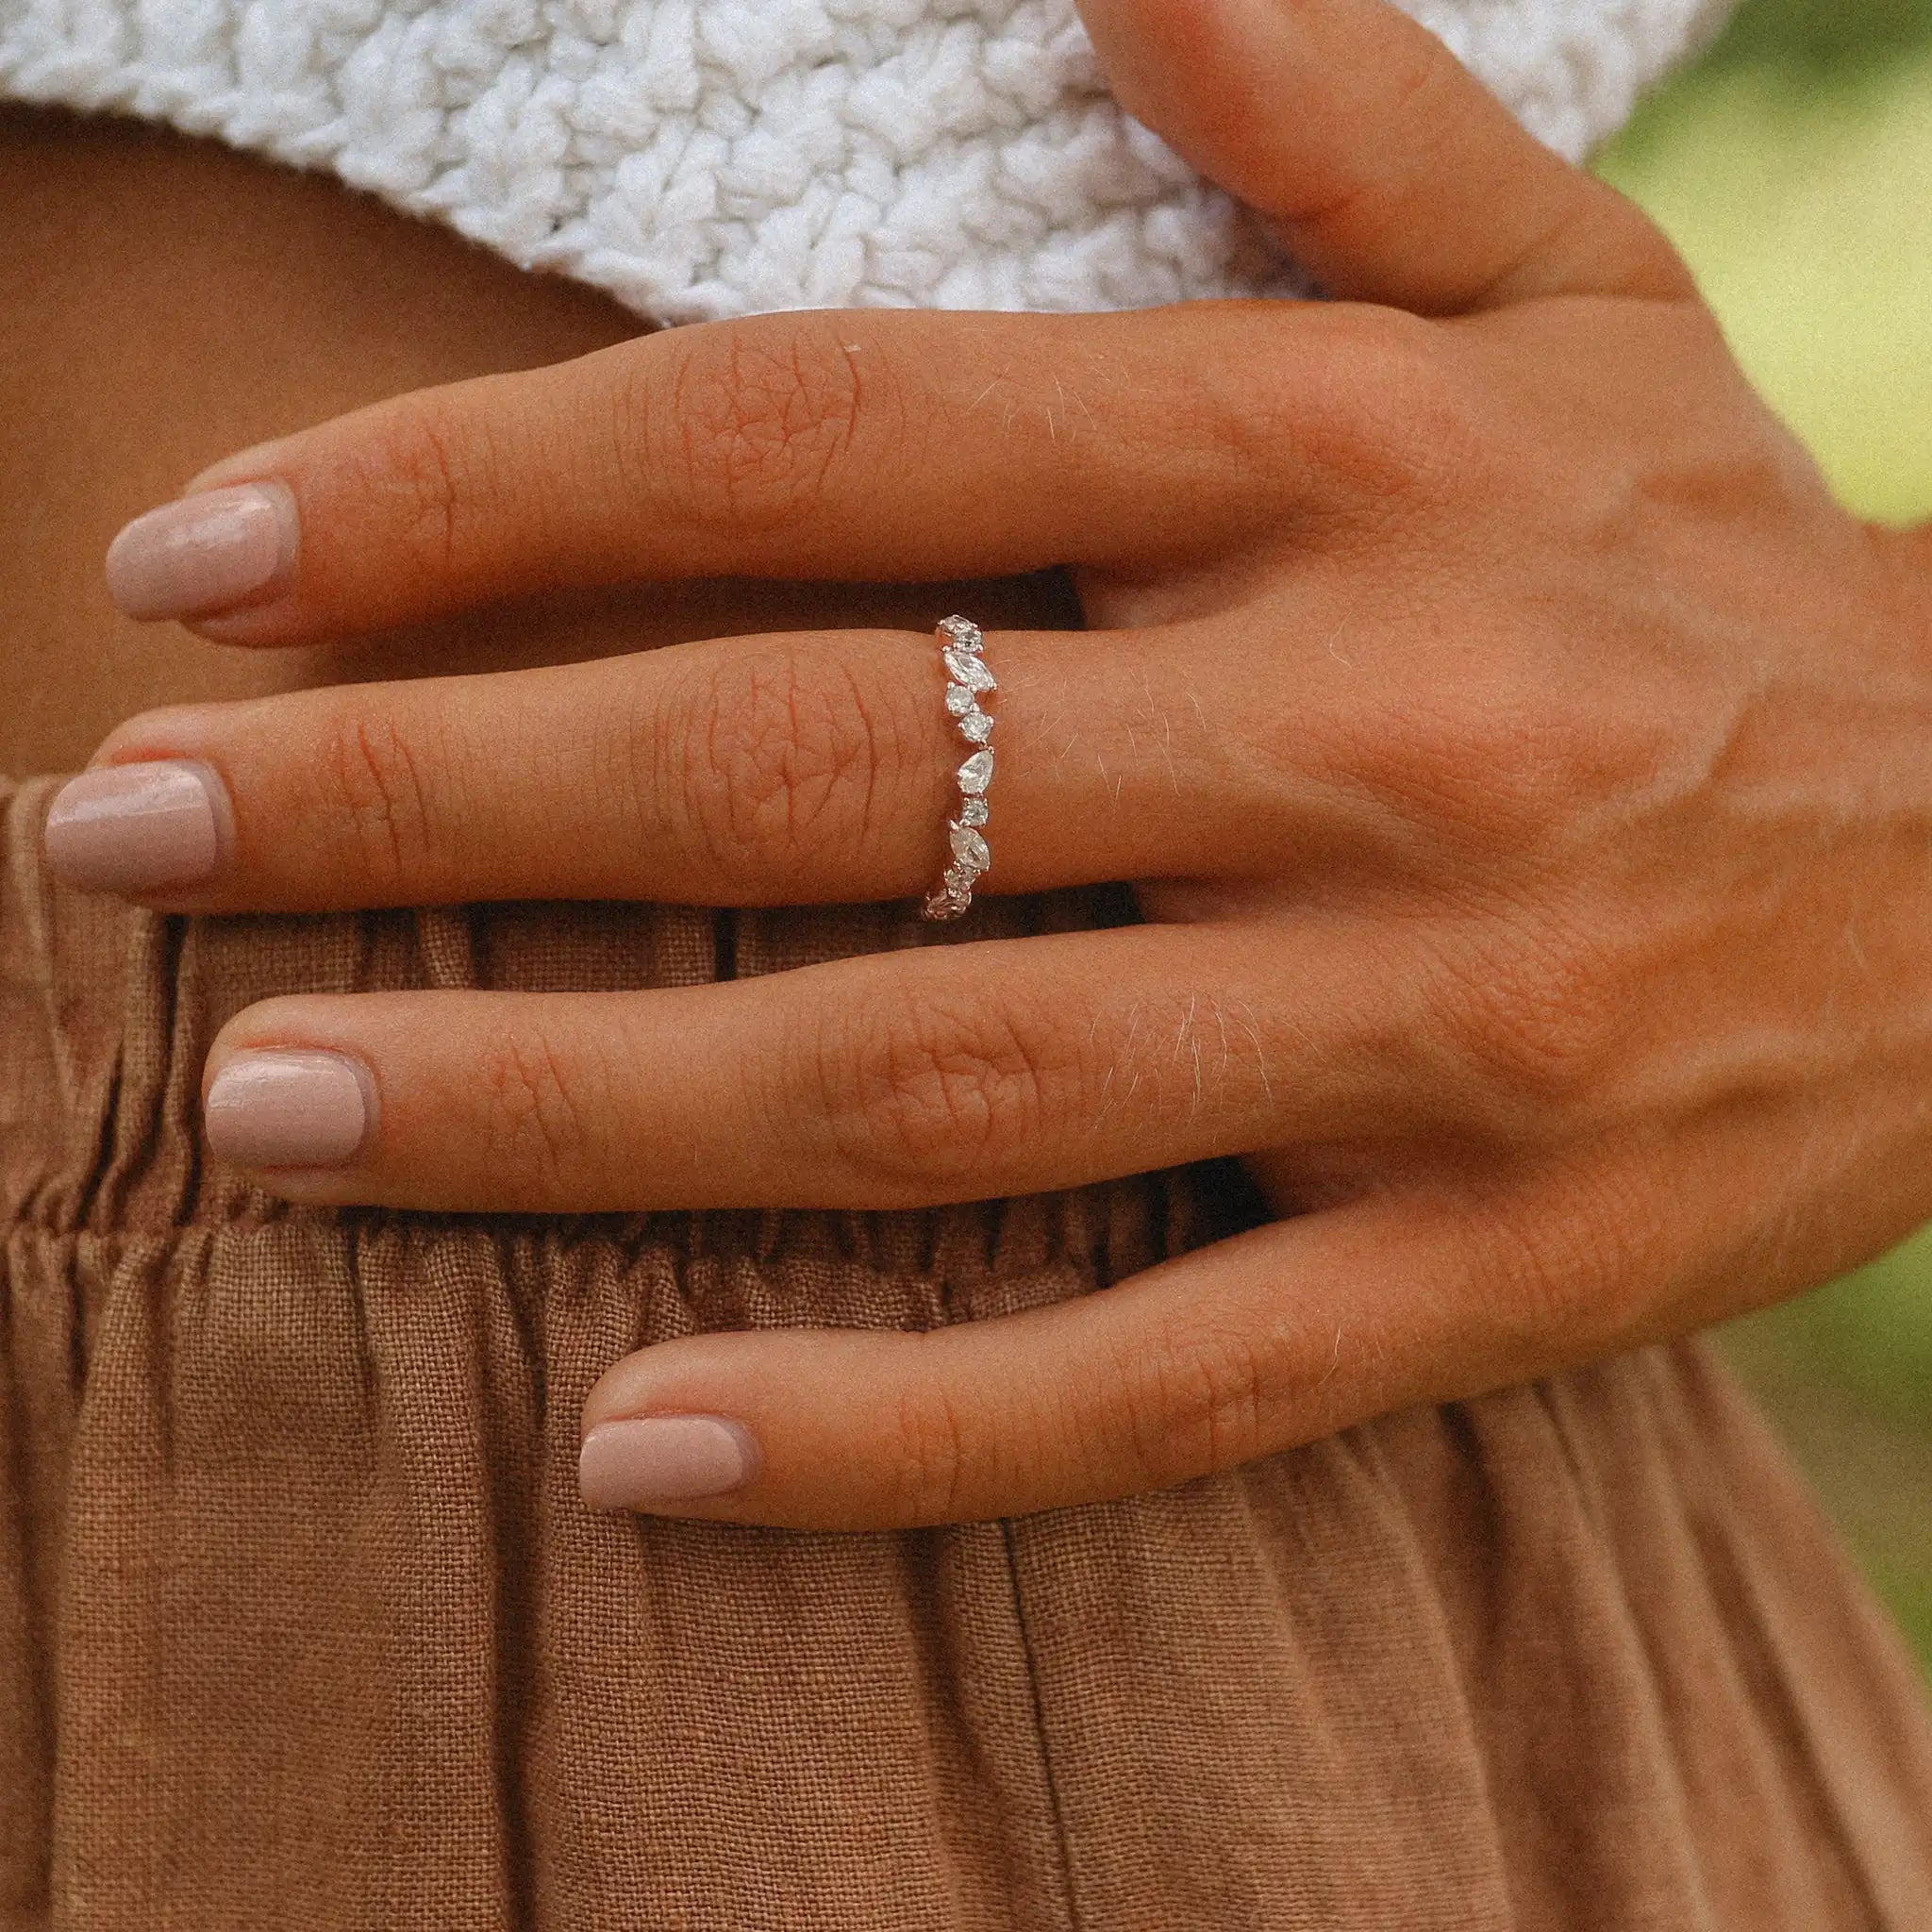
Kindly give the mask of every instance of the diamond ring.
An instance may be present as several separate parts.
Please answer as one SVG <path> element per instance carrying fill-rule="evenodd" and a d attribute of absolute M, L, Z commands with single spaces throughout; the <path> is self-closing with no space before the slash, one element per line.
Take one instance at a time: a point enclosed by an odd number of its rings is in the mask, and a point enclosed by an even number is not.
<path fill-rule="evenodd" d="M 974 885 L 991 865 L 991 851 L 983 830 L 989 819 L 988 793 L 994 769 L 994 754 L 990 741 L 994 721 L 980 702 L 996 689 L 996 681 L 983 661 L 984 637 L 978 625 L 958 615 L 942 619 L 934 631 L 947 680 L 943 700 L 948 717 L 967 743 L 974 747 L 955 773 L 961 799 L 956 816 L 947 822 L 951 858 L 939 883 L 923 902 L 922 914 L 926 920 L 942 921 L 960 917 L 971 907 Z"/>

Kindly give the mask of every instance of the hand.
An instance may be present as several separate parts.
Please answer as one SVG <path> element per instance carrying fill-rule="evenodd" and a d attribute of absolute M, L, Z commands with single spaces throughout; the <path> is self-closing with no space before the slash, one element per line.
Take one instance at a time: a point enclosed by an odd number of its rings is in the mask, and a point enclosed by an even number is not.
<path fill-rule="evenodd" d="M 875 312 L 776 316 L 666 333 L 550 370 L 410 396 L 232 459 L 120 549 L 124 597 L 249 644 L 303 641 L 556 585 L 710 574 L 928 579 L 1072 563 L 1096 635 L 995 633 L 999 758 L 988 891 L 1135 880 L 1147 924 L 1101 933 L 934 946 L 684 991 L 575 997 L 436 993 L 276 999 L 236 1018 L 208 1061 L 209 1133 L 291 1199 L 481 1210 L 913 1205 L 1071 1185 L 1211 1156 L 1244 1155 L 1286 1218 L 1071 1304 L 931 1334 L 774 1331 L 671 1341 L 613 1366 L 587 1405 L 586 1492 L 596 1502 L 753 1523 L 865 1527 L 1007 1514 L 1177 1482 L 1411 1403 L 1457 1398 L 1674 1334 L 1813 1283 L 1889 1244 L 1932 1210 L 1932 1008 L 1924 962 L 1932 855 L 1932 644 L 1924 541 L 1858 526 L 1744 385 L 1674 253 L 1636 209 L 1531 142 L 1428 36 L 1374 0 L 1087 0 L 1088 20 L 1127 105 L 1260 211 L 1342 300 L 1057 318 Z M 724 641 L 565 669 L 327 691 L 142 716 L 115 734 L 50 824 L 56 865 L 172 908 L 227 911 L 582 894 L 746 904 L 910 896 L 930 883 L 958 756 L 928 638 L 843 631 Z"/>

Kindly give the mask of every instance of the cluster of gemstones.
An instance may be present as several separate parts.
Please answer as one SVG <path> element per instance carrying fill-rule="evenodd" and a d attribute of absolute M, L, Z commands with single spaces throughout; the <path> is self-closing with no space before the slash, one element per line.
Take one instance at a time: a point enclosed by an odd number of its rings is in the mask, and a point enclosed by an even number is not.
<path fill-rule="evenodd" d="M 974 884 L 991 864 L 991 851 L 983 832 L 989 814 L 987 795 L 994 770 L 994 754 L 990 742 L 994 721 L 980 702 L 996 689 L 996 681 L 983 660 L 984 639 L 979 627 L 960 616 L 944 619 L 935 630 L 948 680 L 944 700 L 947 713 L 966 741 L 974 748 L 958 767 L 956 775 L 961 796 L 958 816 L 947 823 L 952 858 L 940 883 L 923 903 L 923 916 L 933 921 L 958 918 L 970 908 Z"/>

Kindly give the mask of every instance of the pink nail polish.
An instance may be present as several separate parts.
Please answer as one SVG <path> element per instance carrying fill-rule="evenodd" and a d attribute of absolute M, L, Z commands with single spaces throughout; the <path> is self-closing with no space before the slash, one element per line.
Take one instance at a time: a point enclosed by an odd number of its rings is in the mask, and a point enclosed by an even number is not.
<path fill-rule="evenodd" d="M 135 894 L 197 883 L 212 875 L 221 862 L 227 825 L 227 804 L 221 781 L 211 769 L 194 761 L 143 761 L 96 768 L 72 778 L 55 796 L 44 825 L 43 845 L 48 867 L 61 881 L 83 890 Z"/>
<path fill-rule="evenodd" d="M 265 482 L 218 489 L 178 499 L 132 521 L 115 537 L 107 555 L 106 572 L 110 596 L 125 615 L 141 620 L 211 616 L 246 602 L 259 602 L 288 582 L 295 562 L 298 530 L 294 497 L 284 483 Z"/>
<path fill-rule="evenodd" d="M 367 1140 L 375 1119 L 374 1085 L 364 1069 L 348 1056 L 325 1050 L 259 1049 L 238 1052 L 226 1061 L 208 1090 L 203 1112 L 208 1148 L 219 1158 L 244 1166 L 261 1168 L 325 1168 L 342 1165 L 356 1156 Z"/>
<path fill-rule="evenodd" d="M 672 1414 L 613 1421 L 596 1425 L 587 1434 L 580 1448 L 579 1487 L 582 1499 L 591 1509 L 649 1511 L 658 1507 L 720 1495 L 743 1488 L 755 1474 L 758 1459 L 756 1441 L 743 1424 L 724 1417 L 696 1414 Z"/>

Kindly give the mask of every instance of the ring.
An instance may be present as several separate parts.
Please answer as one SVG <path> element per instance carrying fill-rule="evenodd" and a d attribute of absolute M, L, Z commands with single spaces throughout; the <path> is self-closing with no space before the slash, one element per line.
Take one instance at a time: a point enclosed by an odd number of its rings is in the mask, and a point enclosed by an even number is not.
<path fill-rule="evenodd" d="M 995 680 L 983 659 L 984 638 L 979 626 L 958 615 L 945 617 L 934 630 L 947 681 L 943 698 L 948 717 L 973 749 L 955 773 L 961 801 L 947 827 L 951 857 L 939 883 L 922 903 L 922 917 L 934 921 L 955 920 L 970 908 L 974 885 L 991 865 L 991 856 L 983 829 L 989 818 L 988 793 L 994 769 L 994 754 L 990 741 L 994 721 L 981 706 L 981 699 L 997 689 Z"/>

